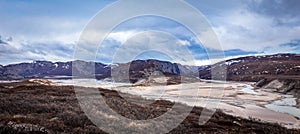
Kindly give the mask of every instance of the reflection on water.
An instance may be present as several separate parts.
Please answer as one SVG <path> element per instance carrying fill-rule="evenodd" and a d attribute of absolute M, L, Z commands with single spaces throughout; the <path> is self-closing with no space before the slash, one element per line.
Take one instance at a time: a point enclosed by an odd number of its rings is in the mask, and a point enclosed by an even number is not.
<path fill-rule="evenodd" d="M 266 108 L 279 112 L 283 113 L 287 113 L 291 115 L 295 116 L 300 119 L 300 109 L 296 108 L 297 107 L 287 106 L 281 106 L 273 104 L 269 104 L 265 106 L 267 107 Z"/>
<path fill-rule="evenodd" d="M 300 119 L 300 109 L 299 109 L 294 106 L 298 103 L 296 103 L 296 98 L 293 98 L 293 96 L 288 95 L 284 96 L 287 97 L 280 100 L 275 101 L 269 104 L 265 105 L 266 108 L 279 112 L 283 113 L 287 113 L 296 117 Z"/>

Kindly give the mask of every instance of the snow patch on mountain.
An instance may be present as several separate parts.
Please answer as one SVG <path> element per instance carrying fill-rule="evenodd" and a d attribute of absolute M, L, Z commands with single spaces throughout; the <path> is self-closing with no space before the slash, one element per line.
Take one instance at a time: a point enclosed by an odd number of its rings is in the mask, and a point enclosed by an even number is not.
<path fill-rule="evenodd" d="M 225 62 L 226 65 L 230 65 L 236 63 L 243 62 L 243 60 L 230 60 Z"/>

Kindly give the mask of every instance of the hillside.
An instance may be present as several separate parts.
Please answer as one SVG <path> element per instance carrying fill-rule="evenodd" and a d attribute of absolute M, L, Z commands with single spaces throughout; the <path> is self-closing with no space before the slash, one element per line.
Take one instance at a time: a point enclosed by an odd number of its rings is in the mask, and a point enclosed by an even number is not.
<path fill-rule="evenodd" d="M 232 59 L 217 63 L 204 69 L 199 71 L 199 77 L 203 79 L 211 79 L 211 69 L 222 68 L 226 68 L 227 72 L 226 79 L 232 81 L 251 81 L 256 82 L 262 79 L 291 79 L 300 80 L 300 55 L 294 54 L 277 54 L 275 55 L 259 56 L 255 56 L 243 57 Z"/>

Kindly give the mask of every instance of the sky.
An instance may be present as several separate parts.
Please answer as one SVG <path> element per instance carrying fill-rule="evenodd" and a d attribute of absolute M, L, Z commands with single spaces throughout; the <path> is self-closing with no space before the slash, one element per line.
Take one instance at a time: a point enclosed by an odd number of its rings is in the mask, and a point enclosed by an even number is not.
<path fill-rule="evenodd" d="M 184 0 L 189 4 L 201 12 L 204 16 L 217 36 L 219 42 L 222 50 L 206 47 L 205 43 L 201 43 L 193 33 L 183 25 L 175 21 L 162 17 L 146 15 L 130 19 L 121 23 L 113 29 L 100 46 L 97 51 L 97 55 L 95 61 L 104 63 L 121 62 L 127 62 L 134 59 L 144 59 L 153 58 L 163 60 L 174 60 L 164 51 L 174 49 L 174 53 L 182 57 L 188 53 L 192 56 L 193 62 L 186 61 L 181 64 L 190 64 L 203 65 L 212 63 L 207 54 L 207 50 L 219 52 L 224 52 L 225 58 L 229 58 L 252 55 L 258 55 L 282 53 L 300 53 L 300 0 L 242 0 Z M 24 1 L 20 0 L 0 0 L 0 64 L 4 65 L 23 62 L 31 62 L 35 60 L 62 61 L 69 61 L 74 60 L 74 53 L 76 49 L 78 41 L 84 28 L 96 14 L 104 8 L 115 2 L 112 0 L 91 0 L 87 1 L 77 0 L 28 0 Z M 184 18 L 190 14 L 182 12 L 174 6 L 171 5 L 161 10 L 173 12 L 181 18 Z M 135 3 L 133 7 L 123 8 L 117 10 L 124 11 L 137 7 L 141 3 Z M 175 53 L 175 45 L 183 51 L 180 53 Z M 152 51 L 144 51 L 154 47 L 158 48 L 158 50 Z M 111 16 L 105 19 L 113 20 L 115 16 Z M 150 31 L 163 31 L 155 34 Z M 191 23 L 200 23 L 190 19 Z M 127 51 L 120 51 L 121 48 Z M 147 39 L 141 36 L 147 36 Z"/>

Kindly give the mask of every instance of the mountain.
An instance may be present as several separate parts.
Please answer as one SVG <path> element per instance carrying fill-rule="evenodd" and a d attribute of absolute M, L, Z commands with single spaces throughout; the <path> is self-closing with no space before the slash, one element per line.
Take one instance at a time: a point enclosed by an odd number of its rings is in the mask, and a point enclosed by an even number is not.
<path fill-rule="evenodd" d="M 151 60 L 137 60 L 127 63 L 107 65 L 102 63 L 94 62 L 77 61 L 69 62 L 61 62 L 39 61 L 35 61 L 31 63 L 27 63 L 13 64 L 5 66 L 0 65 L 0 80 L 15 80 L 33 78 L 48 78 L 52 77 L 59 78 L 72 78 L 72 71 L 81 76 L 91 77 L 94 74 L 88 74 L 91 72 L 83 72 L 86 70 L 92 69 L 93 65 L 95 65 L 95 75 L 97 79 L 101 79 L 111 77 L 111 71 L 119 76 L 113 77 L 118 81 L 126 81 L 128 75 L 129 73 L 129 80 L 134 83 L 140 79 L 146 78 L 152 75 L 177 76 L 181 75 L 188 76 L 192 76 L 197 77 L 198 67 L 194 66 L 186 66 L 166 61 L 162 61 L 150 59 Z M 72 65 L 76 65 L 74 69 Z"/>
<path fill-rule="evenodd" d="M 272 81 L 276 80 L 280 81 L 284 83 L 297 83 L 296 85 L 300 88 L 300 54 L 274 54 L 276 55 L 254 56 L 242 57 L 228 60 L 221 62 L 215 64 L 207 67 L 204 69 L 199 71 L 199 77 L 202 79 L 211 79 L 211 70 L 225 68 L 226 72 L 226 75 L 222 75 L 220 73 L 216 79 L 222 79 L 226 76 L 226 80 L 231 81 L 249 81 L 258 82 L 258 86 L 264 86 Z M 220 72 L 215 73 L 218 74 Z"/>
<path fill-rule="evenodd" d="M 136 60 L 128 63 L 122 64 L 118 64 L 118 66 L 112 68 L 112 75 L 114 79 L 115 80 L 119 82 L 128 81 L 133 82 L 133 83 L 138 81 L 138 80 L 147 78 L 154 75 L 158 76 L 158 75 L 162 76 L 169 75 L 179 75 L 180 73 L 178 65 L 176 64 L 170 63 L 172 62 L 154 60 L 150 59 L 152 60 Z"/>
<path fill-rule="evenodd" d="M 72 76 L 72 62 L 53 62 L 55 63 L 48 61 L 35 61 L 31 63 L 30 63 L 10 64 L 12 65 L 2 66 L 0 68 L 0 79 L 3 80 L 14 80 L 32 78 L 41 78 L 59 76 Z M 80 61 L 73 61 L 79 64 L 83 67 L 87 67 L 91 65 L 91 64 L 95 64 L 96 72 L 95 70 L 96 75 L 104 75 L 104 77 L 107 77 L 110 71 L 110 68 L 106 68 L 106 65 L 101 63 L 97 63 Z M 76 72 L 76 67 L 75 70 Z"/>
<path fill-rule="evenodd" d="M 75 74 L 83 74 L 79 76 L 84 76 L 89 77 L 94 75 L 92 74 L 86 74 L 85 70 L 92 69 L 90 65 L 95 65 L 95 74 L 97 79 L 109 78 L 109 77 L 113 76 L 114 80 L 122 82 L 127 81 L 133 82 L 153 76 L 176 76 L 199 77 L 202 79 L 211 79 L 211 70 L 223 68 L 227 71 L 226 75 L 221 72 L 215 72 L 218 77 L 214 79 L 221 79 L 226 77 L 226 80 L 231 81 L 251 81 L 256 82 L 264 80 L 269 82 L 276 79 L 283 80 L 300 80 L 300 55 L 294 54 L 275 54 L 277 55 L 255 56 L 242 57 L 224 61 L 208 66 L 188 66 L 170 62 L 151 59 L 147 60 L 135 60 L 129 63 L 109 64 L 111 65 L 95 62 L 76 61 L 70 62 L 60 62 L 38 61 L 30 63 L 23 63 L 4 66 L 0 65 L 0 80 L 12 80 L 32 78 L 41 78 L 58 77 L 64 76 L 63 78 L 72 78 L 72 71 L 75 71 Z M 74 64 L 76 67 L 72 68 Z"/>

